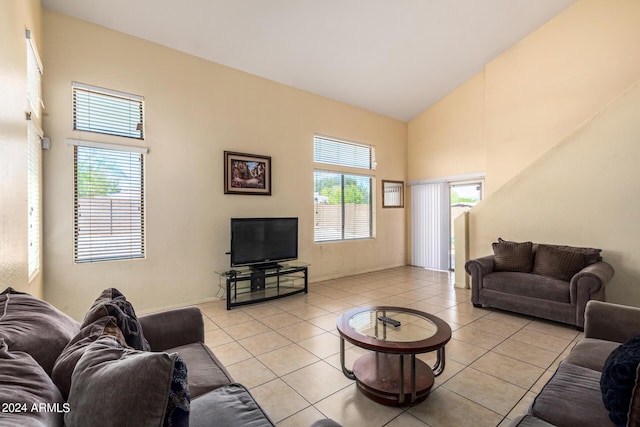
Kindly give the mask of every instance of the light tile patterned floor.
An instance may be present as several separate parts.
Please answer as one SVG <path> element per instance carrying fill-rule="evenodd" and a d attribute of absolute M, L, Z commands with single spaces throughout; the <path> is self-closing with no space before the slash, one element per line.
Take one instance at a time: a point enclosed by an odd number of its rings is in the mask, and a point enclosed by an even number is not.
<path fill-rule="evenodd" d="M 581 334 L 572 327 L 495 310 L 473 308 L 469 290 L 453 288 L 453 274 L 412 267 L 401 267 L 387 270 L 309 284 L 309 293 L 227 310 L 224 300 L 199 305 L 205 317 L 206 343 L 224 363 L 236 381 L 243 383 L 280 427 L 309 426 L 313 421 L 326 417 L 332 418 L 347 427 L 401 427 L 492 426 L 505 425 L 510 419 L 522 414 Z M 452 338 L 446 347 L 446 370 L 438 377 L 430 395 L 425 402 L 409 408 L 396 408 L 378 404 L 363 396 L 341 372 L 336 321 L 340 314 L 352 308 L 371 305 L 390 305 L 411 307 L 434 314 L 447 321 L 453 330 Z M 367 351 L 347 344 L 346 358 L 348 366 Z M 431 365 L 435 359 L 433 353 L 418 356 Z"/>

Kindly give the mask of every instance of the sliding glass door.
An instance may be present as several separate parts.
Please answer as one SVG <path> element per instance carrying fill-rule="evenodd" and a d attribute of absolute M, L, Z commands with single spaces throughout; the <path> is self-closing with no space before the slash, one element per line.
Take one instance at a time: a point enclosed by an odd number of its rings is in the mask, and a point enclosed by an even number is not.
<path fill-rule="evenodd" d="M 449 269 L 455 271 L 455 246 L 454 223 L 455 218 L 461 214 L 469 210 L 479 202 L 482 198 L 482 181 L 474 182 L 451 182 L 449 185 L 450 206 L 449 215 L 450 242 L 449 259 Z"/>

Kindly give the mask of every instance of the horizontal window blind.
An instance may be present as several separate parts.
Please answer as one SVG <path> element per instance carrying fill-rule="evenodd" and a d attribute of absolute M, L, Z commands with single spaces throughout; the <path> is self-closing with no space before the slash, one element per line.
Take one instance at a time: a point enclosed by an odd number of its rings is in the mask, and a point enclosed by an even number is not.
<path fill-rule="evenodd" d="M 72 88 L 73 96 L 73 130 L 92 132 L 144 140 L 144 98 L 139 96 L 73 82 Z"/>
<path fill-rule="evenodd" d="M 356 173 L 347 173 L 340 171 L 314 170 L 314 204 L 315 208 L 314 217 L 315 224 L 314 231 L 314 242 L 320 242 L 371 238 L 375 237 L 375 177 L 371 175 L 362 175 L 357 172 L 365 169 L 371 171 L 375 170 L 375 150 L 373 146 L 320 136 L 314 136 L 314 163 L 342 166 L 348 170 L 353 169 Z"/>
<path fill-rule="evenodd" d="M 38 117 L 40 116 L 42 104 L 41 95 L 41 76 L 43 72 L 43 67 L 34 41 L 30 30 L 26 30 L 27 46 L 27 97 L 31 111 Z"/>
<path fill-rule="evenodd" d="M 118 150 L 77 145 L 74 148 L 74 253 L 76 263 L 125 259 L 144 258 L 145 254 L 144 191 L 144 157 L 143 153 L 127 150 Z"/>
<path fill-rule="evenodd" d="M 321 163 L 344 166 L 362 169 L 375 170 L 375 150 L 373 146 L 334 139 L 318 136 L 314 136 L 314 162 Z"/>
<path fill-rule="evenodd" d="M 33 123 L 29 120 L 28 131 L 28 158 L 27 165 L 28 169 L 27 173 L 28 191 L 27 199 L 28 221 L 28 275 L 30 279 L 40 270 L 40 181 L 41 159 L 41 133 Z"/>

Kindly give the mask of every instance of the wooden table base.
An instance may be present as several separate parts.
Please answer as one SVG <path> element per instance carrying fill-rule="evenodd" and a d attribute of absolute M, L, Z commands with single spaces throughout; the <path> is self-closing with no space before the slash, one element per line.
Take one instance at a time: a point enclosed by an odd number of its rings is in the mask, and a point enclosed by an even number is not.
<path fill-rule="evenodd" d="M 411 383 L 412 385 L 411 357 L 396 354 L 376 353 L 367 353 L 356 360 L 353 366 L 353 370 L 358 386 L 364 394 L 378 403 L 394 406 L 407 406 L 424 401 L 427 397 L 434 383 L 434 373 L 428 365 L 416 358 L 415 375 L 415 400 L 412 400 Z M 400 382 L 400 357 L 404 357 L 404 395 L 401 399 Z"/>

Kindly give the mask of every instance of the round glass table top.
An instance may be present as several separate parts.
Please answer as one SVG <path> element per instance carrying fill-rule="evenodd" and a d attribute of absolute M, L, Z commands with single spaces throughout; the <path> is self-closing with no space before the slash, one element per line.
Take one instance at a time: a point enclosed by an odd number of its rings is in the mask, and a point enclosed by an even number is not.
<path fill-rule="evenodd" d="M 351 329 L 358 334 L 381 341 L 392 342 L 413 342 L 426 340 L 434 336 L 438 331 L 438 326 L 429 318 L 419 313 L 400 309 L 396 310 L 389 308 L 371 308 L 373 309 L 357 312 L 348 317 L 348 324 Z"/>

